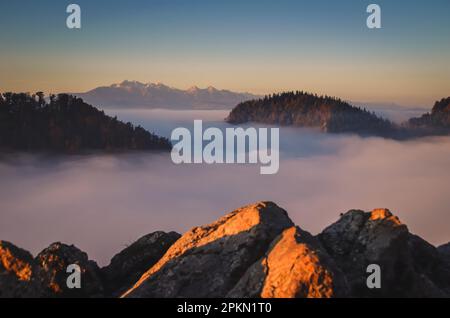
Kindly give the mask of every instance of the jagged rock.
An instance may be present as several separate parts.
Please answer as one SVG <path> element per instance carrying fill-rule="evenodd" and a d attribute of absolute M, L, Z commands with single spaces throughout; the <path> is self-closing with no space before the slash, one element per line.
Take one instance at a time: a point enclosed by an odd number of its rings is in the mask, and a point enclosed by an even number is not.
<path fill-rule="evenodd" d="M 450 297 L 450 243 L 437 248 L 409 232 L 407 227 L 387 209 L 377 209 L 367 213 L 359 210 L 351 210 L 317 236 L 313 236 L 293 225 L 286 212 L 272 202 L 263 202 L 238 209 L 209 225 L 193 228 L 181 237 L 175 233 L 156 232 L 143 237 L 114 257 L 109 265 L 102 270 L 83 252 L 73 246 L 55 243 L 43 251 L 35 258 L 29 253 L 7 242 L 0 241 L 0 297 L 99 297 L 116 295 L 133 281 L 138 282 L 121 296 L 128 297 L 352 297 Z M 69 289 L 66 284 L 69 275 L 66 271 L 68 264 L 78 264 L 82 269 L 81 289 Z M 367 266 L 375 263 L 381 267 L 381 289 L 370 289 L 367 285 Z"/>
<path fill-rule="evenodd" d="M 59 243 L 54 243 L 44 250 L 35 258 L 28 252 L 4 241 L 0 241 L 0 297 L 31 297 L 35 298 L 40 297 L 99 297 L 103 296 L 103 289 L 99 274 L 99 268 L 95 262 L 88 260 L 87 254 L 72 245 L 70 246 Z M 66 272 L 67 266 L 71 264 L 76 264 L 80 266 L 81 270 L 81 289 L 69 289 L 66 284 L 67 278 L 71 274 Z"/>
<path fill-rule="evenodd" d="M 28 252 L 6 241 L 0 241 L 0 297 L 10 298 L 11 297 L 24 297 L 33 296 L 30 289 L 30 284 L 32 273 L 32 268 L 33 256 Z"/>
<path fill-rule="evenodd" d="M 144 272 L 152 267 L 165 253 L 171 245 L 179 239 L 181 235 L 175 232 L 167 233 L 160 231 L 146 235 L 129 246 L 113 257 L 109 265 L 101 269 L 109 295 L 118 296 L 128 289 L 141 277 Z"/>
<path fill-rule="evenodd" d="M 297 227 L 291 227 L 283 232 L 280 236 L 276 238 L 263 258 L 250 267 L 244 276 L 227 296 L 234 298 L 250 297 L 275 298 L 319 298 L 342 297 L 347 294 L 348 288 L 345 278 L 334 262 L 323 249 L 319 241 L 309 233 Z"/>
<path fill-rule="evenodd" d="M 33 279 L 40 287 L 42 293 L 41 297 L 102 297 L 104 294 L 103 285 L 100 277 L 100 270 L 95 262 L 88 259 L 88 255 L 72 245 L 66 245 L 58 242 L 52 244 L 36 256 L 33 272 Z M 70 274 L 66 272 L 67 268 L 70 264 L 77 264 L 81 269 L 81 288 L 68 289 L 67 285 L 67 279 Z"/>
<path fill-rule="evenodd" d="M 342 216 L 340 220 L 327 228 L 318 237 L 328 252 L 335 260 L 346 276 L 351 288 L 351 295 L 358 297 L 440 297 L 445 296 L 445 284 L 450 283 L 450 278 L 447 274 L 443 264 L 439 257 L 435 248 L 421 239 L 410 234 L 406 226 L 387 209 L 377 209 L 367 213 L 357 210 L 352 210 Z M 369 289 L 366 284 L 367 275 L 366 270 L 369 264 L 378 264 L 381 269 L 381 289 Z"/>
<path fill-rule="evenodd" d="M 437 248 L 416 235 L 410 234 L 408 244 L 409 242 L 409 250 L 413 260 L 412 264 L 414 265 L 416 272 L 423 276 L 423 279 L 429 281 L 438 288 L 442 290 L 448 296 L 450 296 L 450 265 L 441 254 Z M 439 296 L 440 292 L 436 295 Z"/>
<path fill-rule="evenodd" d="M 443 255 L 449 257 L 450 257 L 450 242 L 445 244 L 444 244 L 438 247 L 438 251 Z"/>
<path fill-rule="evenodd" d="M 437 250 L 439 254 L 445 265 L 445 269 L 446 271 L 450 271 L 450 242 L 449 242 L 438 247 Z M 450 295 L 450 283 L 448 280 L 445 284 L 445 287 L 444 287 L 448 295 Z"/>
<path fill-rule="evenodd" d="M 160 261 L 144 274 L 134 287 L 127 291 L 123 296 L 132 297 L 224 297 L 238 281 L 248 268 L 264 255 L 271 242 L 276 237 L 285 229 L 294 226 L 286 212 L 273 203 L 269 202 L 264 202 L 238 209 L 215 222 L 209 225 L 194 228 L 182 236 L 167 252 Z"/>

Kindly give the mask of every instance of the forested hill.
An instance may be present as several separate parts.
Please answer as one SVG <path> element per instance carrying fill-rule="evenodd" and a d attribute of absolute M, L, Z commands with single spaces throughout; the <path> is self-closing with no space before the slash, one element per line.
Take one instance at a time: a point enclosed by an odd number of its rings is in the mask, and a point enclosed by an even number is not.
<path fill-rule="evenodd" d="M 396 131 L 396 127 L 389 121 L 376 116 L 375 114 L 360 108 L 351 105 L 339 99 L 326 96 L 320 96 L 298 91 L 296 92 L 289 92 L 267 96 L 262 99 L 246 101 L 238 105 L 232 110 L 227 119 L 228 123 L 239 124 L 253 122 L 286 126 L 311 127 L 317 127 L 326 132 L 337 133 L 353 132 L 360 134 L 387 136 L 391 135 Z"/>
<path fill-rule="evenodd" d="M 450 97 L 448 97 L 436 102 L 432 109 L 430 113 L 425 114 L 418 118 L 411 118 L 406 124 L 407 128 L 414 129 L 427 133 L 432 134 L 450 134 Z"/>
<path fill-rule="evenodd" d="M 0 150 L 38 151 L 50 151 L 74 153 L 86 150 L 105 150 L 109 151 L 122 150 L 171 150 L 171 145 L 169 140 L 150 133 L 141 127 L 135 127 L 130 123 L 124 123 L 106 115 L 94 107 L 86 103 L 81 99 L 67 94 L 51 95 L 47 103 L 42 92 L 31 95 L 27 93 L 8 93 L 0 94 Z"/>

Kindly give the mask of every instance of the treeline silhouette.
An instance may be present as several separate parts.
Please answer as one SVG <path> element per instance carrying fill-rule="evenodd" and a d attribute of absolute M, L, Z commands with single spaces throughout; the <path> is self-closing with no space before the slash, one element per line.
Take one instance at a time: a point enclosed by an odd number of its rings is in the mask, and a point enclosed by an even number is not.
<path fill-rule="evenodd" d="M 47 102 L 43 93 L 39 92 L 32 95 L 28 93 L 8 93 L 0 94 L 0 149 L 31 151 L 52 151 L 74 153 L 86 150 L 105 150 L 109 151 L 124 150 L 170 150 L 172 146 L 168 139 L 160 137 L 147 131 L 139 126 L 135 127 L 130 123 L 124 123 L 114 118 L 108 116 L 103 112 L 86 103 L 82 99 L 66 94 L 50 95 Z"/>
<path fill-rule="evenodd" d="M 396 129 L 394 124 L 387 120 L 379 117 L 374 113 L 358 107 L 353 106 L 337 98 L 326 96 L 320 96 L 301 91 L 297 91 L 270 95 L 257 100 L 252 100 L 241 103 L 234 108 L 227 119 L 228 123 L 239 124 L 250 122 L 254 122 L 287 126 L 291 125 L 302 127 L 318 127 L 327 132 L 339 133 L 344 132 L 353 132 L 362 134 L 389 135 L 393 133 Z"/>
<path fill-rule="evenodd" d="M 424 114 L 420 117 L 416 118 L 411 118 L 408 123 L 410 127 L 413 127 L 427 129 L 433 128 L 435 129 L 448 130 L 450 127 L 450 97 L 448 97 L 436 102 L 432 109 L 431 113 Z"/>

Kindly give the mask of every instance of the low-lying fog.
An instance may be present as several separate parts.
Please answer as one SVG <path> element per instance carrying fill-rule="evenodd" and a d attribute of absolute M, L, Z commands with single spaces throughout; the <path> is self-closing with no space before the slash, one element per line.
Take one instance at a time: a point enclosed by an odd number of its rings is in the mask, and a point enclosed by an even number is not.
<path fill-rule="evenodd" d="M 353 136 L 327 135 L 301 129 L 287 128 L 280 131 L 280 169 L 277 175 L 260 175 L 259 165 L 173 165 L 169 154 L 101 155 L 63 157 L 56 159 L 27 155 L 4 158 L 0 163 L 0 239 L 11 241 L 35 254 L 54 241 L 60 241 L 77 246 L 102 265 L 106 265 L 113 255 L 143 235 L 158 230 L 183 232 L 197 225 L 207 224 L 235 208 L 261 200 L 271 200 L 287 210 L 291 218 L 301 227 L 315 234 L 338 219 L 340 213 L 353 208 L 368 210 L 378 207 L 388 207 L 413 231 L 436 245 L 450 241 L 449 223 L 450 219 L 450 138 L 434 138 L 405 142 Z M 211 125 L 225 127 L 223 120 L 228 113 L 220 111 L 115 111 L 119 119 L 143 125 L 147 129 L 169 136 L 172 129 L 179 126 L 192 127 L 193 119 L 202 119 Z"/>

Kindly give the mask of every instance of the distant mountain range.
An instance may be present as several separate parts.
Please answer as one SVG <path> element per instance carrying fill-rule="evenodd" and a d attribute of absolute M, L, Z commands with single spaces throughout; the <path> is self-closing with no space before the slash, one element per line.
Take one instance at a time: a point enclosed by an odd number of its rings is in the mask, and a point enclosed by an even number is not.
<path fill-rule="evenodd" d="M 157 108 L 181 110 L 190 109 L 230 109 L 241 102 L 260 97 L 249 93 L 239 93 L 226 90 L 220 90 L 210 86 L 203 89 L 195 86 L 185 90 L 175 88 L 159 83 L 143 83 L 136 81 L 123 81 L 122 83 L 99 87 L 84 93 L 71 93 L 82 98 L 88 103 L 104 108 L 121 108 L 119 107 L 153 109 Z"/>

